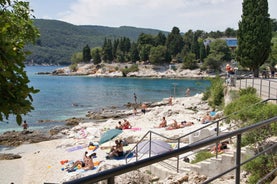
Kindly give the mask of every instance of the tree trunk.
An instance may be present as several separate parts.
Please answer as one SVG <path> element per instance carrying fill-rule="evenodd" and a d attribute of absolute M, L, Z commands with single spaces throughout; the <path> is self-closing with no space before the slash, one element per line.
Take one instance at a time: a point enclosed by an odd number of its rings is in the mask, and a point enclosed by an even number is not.
<path fill-rule="evenodd" d="M 259 68 L 254 68 L 253 71 L 254 78 L 258 78 L 259 76 Z"/>

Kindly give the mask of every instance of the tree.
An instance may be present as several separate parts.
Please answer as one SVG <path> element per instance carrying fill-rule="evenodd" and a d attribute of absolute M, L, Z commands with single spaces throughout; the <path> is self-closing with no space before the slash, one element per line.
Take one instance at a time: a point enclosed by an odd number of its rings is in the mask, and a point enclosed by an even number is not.
<path fill-rule="evenodd" d="M 94 64 L 98 64 L 101 63 L 101 58 L 100 51 L 101 53 L 101 48 L 95 47 L 97 48 L 93 48 L 92 51 L 92 56 L 93 62 Z"/>
<path fill-rule="evenodd" d="M 71 58 L 71 62 L 73 63 L 77 63 L 75 64 L 82 62 L 83 60 L 83 53 L 81 52 L 77 52 L 73 54 Z"/>
<path fill-rule="evenodd" d="M 0 120 L 2 122 L 4 118 L 8 120 L 10 115 L 15 115 L 16 117 L 17 124 L 20 125 L 22 121 L 22 115 L 25 115 L 33 109 L 32 102 L 33 100 L 32 95 L 40 91 L 28 86 L 29 80 L 26 73 L 24 63 L 27 53 L 24 49 L 24 46 L 28 43 L 35 43 L 36 38 L 40 35 L 37 29 L 33 24 L 33 21 L 31 20 L 32 12 L 29 7 L 29 2 L 4 0 L 0 0 L 0 13 L 1 17 L 0 22 L 0 89 Z"/>
<path fill-rule="evenodd" d="M 228 27 L 225 31 L 225 36 L 228 37 L 236 37 L 236 31 L 233 29 Z"/>
<path fill-rule="evenodd" d="M 221 39 L 217 39 L 213 41 L 212 41 L 210 45 L 210 53 L 214 53 L 216 55 L 220 55 L 223 57 L 219 59 L 223 61 L 227 61 L 231 60 L 231 52 L 225 40 Z"/>
<path fill-rule="evenodd" d="M 150 51 L 149 60 L 152 64 L 162 64 L 166 62 L 168 62 L 168 55 L 167 50 L 165 46 L 160 45 L 156 47 L 152 47 Z"/>
<path fill-rule="evenodd" d="M 272 23 L 272 31 L 275 32 L 277 31 L 277 20 L 275 19 L 271 19 Z"/>
<path fill-rule="evenodd" d="M 105 37 L 104 43 L 102 49 L 103 56 L 103 60 L 107 62 L 107 61 L 111 61 L 113 60 L 113 56 L 112 41 L 110 39 L 106 39 Z"/>
<path fill-rule="evenodd" d="M 161 45 L 165 45 L 166 40 L 166 36 L 161 32 L 159 32 L 157 36 L 155 38 L 155 46 Z"/>
<path fill-rule="evenodd" d="M 90 47 L 87 45 L 83 48 L 83 61 L 86 63 L 90 62 L 91 58 L 92 58 L 91 55 Z"/>
<path fill-rule="evenodd" d="M 270 53 L 271 42 L 272 36 L 272 31 L 271 20 L 268 13 L 268 4 L 267 0 L 243 0 L 243 10 L 242 19 L 239 23 L 238 38 L 238 44 L 237 59 L 243 67 L 248 67 L 254 73 L 254 77 L 259 77 L 259 67 L 264 64 L 268 57 Z"/>
<path fill-rule="evenodd" d="M 132 43 L 131 46 L 130 53 L 131 61 L 134 62 L 138 61 L 140 59 L 139 56 L 139 52 L 137 48 L 137 44 L 136 43 Z"/>
<path fill-rule="evenodd" d="M 184 44 L 184 42 L 182 36 L 181 36 L 179 28 L 175 27 L 174 26 L 166 41 L 166 46 L 168 50 L 169 53 L 174 57 L 179 53 L 182 51 Z"/>

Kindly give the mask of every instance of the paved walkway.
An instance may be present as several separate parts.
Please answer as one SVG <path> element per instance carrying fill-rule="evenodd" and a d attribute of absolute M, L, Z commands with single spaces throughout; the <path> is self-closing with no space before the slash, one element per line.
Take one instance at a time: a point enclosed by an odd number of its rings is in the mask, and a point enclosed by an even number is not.
<path fill-rule="evenodd" d="M 277 99 L 277 79 L 272 79 L 254 78 L 250 78 L 248 79 L 237 79 L 236 82 L 236 88 L 240 89 L 243 88 L 252 87 L 256 88 L 258 94 L 261 98 L 265 100 L 270 98 L 275 99 Z"/>

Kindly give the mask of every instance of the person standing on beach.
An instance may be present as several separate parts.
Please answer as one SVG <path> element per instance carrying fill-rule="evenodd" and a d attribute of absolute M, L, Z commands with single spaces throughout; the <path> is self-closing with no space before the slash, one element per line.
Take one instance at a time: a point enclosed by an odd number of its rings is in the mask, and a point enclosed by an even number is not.
<path fill-rule="evenodd" d="M 169 102 L 168 102 L 171 107 L 172 105 L 172 96 L 169 97 Z"/>
<path fill-rule="evenodd" d="M 187 88 L 186 93 L 187 98 L 189 95 L 190 97 L 190 88 Z"/>
<path fill-rule="evenodd" d="M 27 130 L 29 126 L 28 125 L 25 119 L 22 125 L 23 129 L 23 130 Z"/>
<path fill-rule="evenodd" d="M 146 112 L 147 105 L 144 103 L 141 105 L 141 110 L 144 115 Z"/>
<path fill-rule="evenodd" d="M 136 105 L 137 103 L 137 97 L 135 92 L 134 94 L 134 99 Z"/>

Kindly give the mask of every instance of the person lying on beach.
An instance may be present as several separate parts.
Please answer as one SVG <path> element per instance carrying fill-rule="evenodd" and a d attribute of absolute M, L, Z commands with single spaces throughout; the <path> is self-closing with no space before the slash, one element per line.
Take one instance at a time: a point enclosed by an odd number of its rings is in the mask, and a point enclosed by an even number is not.
<path fill-rule="evenodd" d="M 122 130 L 123 129 L 123 125 L 122 125 L 121 121 L 119 121 L 117 127 L 116 125 L 115 129 L 119 129 Z"/>
<path fill-rule="evenodd" d="M 203 118 L 201 121 L 202 124 L 210 123 L 212 120 L 212 118 L 210 114 L 208 112 Z"/>
<path fill-rule="evenodd" d="M 182 121 L 180 125 L 178 126 L 182 127 L 191 126 L 195 124 L 192 122 Z"/>
<path fill-rule="evenodd" d="M 171 130 L 180 128 L 176 120 L 173 120 L 173 123 L 169 125 L 166 129 L 167 130 Z"/>
<path fill-rule="evenodd" d="M 94 168 L 93 157 L 96 156 L 96 153 L 90 154 L 92 155 L 87 156 L 88 152 L 86 151 L 83 157 L 83 160 L 77 160 L 77 161 L 73 163 L 72 167 L 69 170 L 68 168 L 68 172 L 71 172 L 77 170 L 74 168 L 78 167 L 79 169 L 81 168 L 85 170 L 90 170 Z"/>
<path fill-rule="evenodd" d="M 224 141 L 220 143 L 219 142 L 217 149 L 217 151 L 218 153 L 222 153 L 224 149 L 228 149 L 227 144 L 229 144 L 229 141 Z M 212 153 L 216 153 L 216 146 L 214 146 L 211 150 Z"/>
<path fill-rule="evenodd" d="M 164 116 L 162 119 L 162 121 L 159 125 L 159 126 L 153 128 L 162 128 L 167 127 L 167 122 Z"/>
<path fill-rule="evenodd" d="M 116 140 L 115 142 L 115 146 L 112 147 L 109 154 L 106 158 L 109 159 L 115 157 L 120 157 L 124 155 L 123 146 L 123 144 L 121 140 Z"/>
<path fill-rule="evenodd" d="M 191 126 L 195 124 L 192 122 L 182 121 L 179 125 L 176 120 L 172 120 L 175 121 L 165 129 L 170 130 L 182 128 L 187 126 Z"/>
<path fill-rule="evenodd" d="M 132 127 L 129 121 L 125 119 L 124 118 L 124 122 L 122 126 L 122 129 L 131 129 Z"/>

